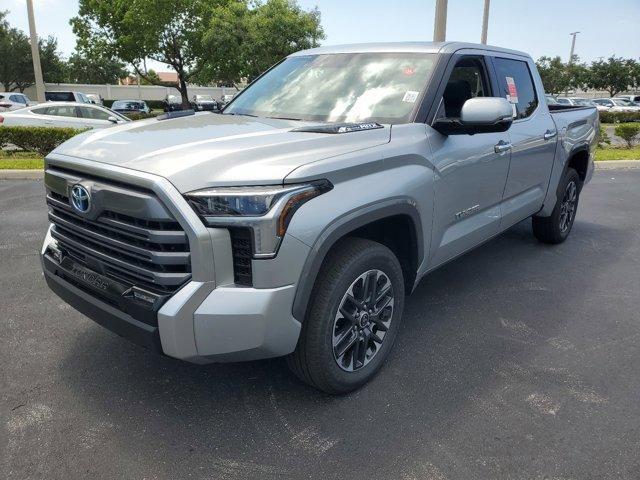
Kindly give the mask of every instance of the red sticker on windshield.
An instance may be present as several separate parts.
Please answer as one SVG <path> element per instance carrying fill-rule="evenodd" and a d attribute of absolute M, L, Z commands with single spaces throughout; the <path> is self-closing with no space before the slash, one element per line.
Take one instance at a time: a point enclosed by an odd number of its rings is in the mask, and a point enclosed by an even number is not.
<path fill-rule="evenodd" d="M 416 70 L 415 67 L 405 67 L 403 71 L 404 75 L 406 76 L 410 76 L 414 75 Z"/>

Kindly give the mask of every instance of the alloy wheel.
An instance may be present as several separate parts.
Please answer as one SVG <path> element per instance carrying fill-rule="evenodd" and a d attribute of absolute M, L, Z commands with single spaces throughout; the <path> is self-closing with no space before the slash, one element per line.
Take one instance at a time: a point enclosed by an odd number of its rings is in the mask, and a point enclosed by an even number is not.
<path fill-rule="evenodd" d="M 362 274 L 353 281 L 343 296 L 334 319 L 332 341 L 334 358 L 340 368 L 346 371 L 351 372 L 361 369 L 371 361 L 381 348 L 390 326 L 393 317 L 394 305 L 394 290 L 389 278 L 382 270 L 373 269 Z"/>

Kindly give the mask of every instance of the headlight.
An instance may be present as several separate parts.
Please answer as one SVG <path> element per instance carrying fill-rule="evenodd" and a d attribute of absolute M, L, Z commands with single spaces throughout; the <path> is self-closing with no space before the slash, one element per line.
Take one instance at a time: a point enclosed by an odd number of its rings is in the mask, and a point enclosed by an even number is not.
<path fill-rule="evenodd" d="M 332 188 L 331 182 L 323 180 L 310 183 L 279 186 L 237 187 L 219 187 L 196 191 L 185 195 L 186 199 L 207 225 L 213 227 L 249 227 L 253 232 L 254 254 L 255 258 L 270 258 L 274 256 L 294 214 L 304 203 Z"/>

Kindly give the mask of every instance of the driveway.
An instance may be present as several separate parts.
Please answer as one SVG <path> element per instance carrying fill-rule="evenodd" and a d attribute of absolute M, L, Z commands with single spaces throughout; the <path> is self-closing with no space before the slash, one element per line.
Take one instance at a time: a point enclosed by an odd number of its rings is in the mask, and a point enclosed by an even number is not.
<path fill-rule="evenodd" d="M 281 359 L 251 363 L 196 366 L 151 354 L 106 331 L 68 307 L 48 291 L 41 276 L 37 254 L 47 223 L 41 181 L 0 181 L 0 473 L 4 479 L 124 478 L 129 479 L 496 479 L 639 479 L 640 473 L 640 170 L 600 170 L 584 192 L 574 230 L 567 242 L 559 246 L 544 246 L 533 239 L 529 222 L 523 222 L 496 239 L 428 276 L 406 303 L 404 323 L 391 358 L 376 379 L 355 394 L 329 398 L 296 381 Z"/>

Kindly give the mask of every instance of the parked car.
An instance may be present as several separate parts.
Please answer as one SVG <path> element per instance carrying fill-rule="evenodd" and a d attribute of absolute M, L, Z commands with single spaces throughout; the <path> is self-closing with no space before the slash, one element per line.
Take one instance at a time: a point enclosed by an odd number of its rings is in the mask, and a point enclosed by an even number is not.
<path fill-rule="evenodd" d="M 15 110 L 23 108 L 27 106 L 35 104 L 35 102 L 33 102 L 25 95 L 21 93 L 15 92 L 0 92 L 0 112 L 3 112 Z"/>
<path fill-rule="evenodd" d="M 556 100 L 557 104 L 562 105 L 567 105 L 572 106 L 574 105 L 572 100 L 570 98 L 566 97 L 556 97 Z"/>
<path fill-rule="evenodd" d="M 224 94 L 226 95 L 222 95 L 220 102 L 220 109 L 224 108 L 227 104 L 231 102 L 235 96 L 237 94 Z"/>
<path fill-rule="evenodd" d="M 91 102 L 92 103 L 98 105 L 103 105 L 104 101 L 103 97 L 99 94 L 88 93 L 90 94 L 86 94 L 86 96 Z"/>
<path fill-rule="evenodd" d="M 640 95 L 636 94 L 632 94 L 630 95 L 619 95 L 615 98 L 623 99 L 640 105 Z"/>
<path fill-rule="evenodd" d="M 89 104 L 94 103 L 85 94 L 80 92 L 66 91 L 49 91 L 45 92 L 45 101 L 66 102 L 72 102 L 85 103 Z"/>
<path fill-rule="evenodd" d="M 218 102 L 210 95 L 194 95 L 191 102 L 193 110 L 200 111 L 215 111 L 219 110 Z"/>
<path fill-rule="evenodd" d="M 181 97 L 174 95 L 168 95 L 165 97 L 163 110 L 166 112 L 177 111 L 183 110 L 182 101 Z"/>
<path fill-rule="evenodd" d="M 44 184 L 51 223 L 41 251 L 45 281 L 63 300 L 104 327 L 160 353 L 197 363 L 262 359 L 284 355 L 296 376 L 327 393 L 344 393 L 360 387 L 378 371 L 390 353 L 400 327 L 405 299 L 423 276 L 531 216 L 535 238 L 549 244 L 563 243 L 571 232 L 582 189 L 591 180 L 599 122 L 596 108 L 566 109 L 543 102 L 544 89 L 533 59 L 527 54 L 485 45 L 449 42 L 382 44 L 323 47 L 292 54 L 253 82 L 219 115 L 174 111 L 133 128 L 116 128 L 103 132 L 87 132 L 70 139 L 47 156 Z"/>
<path fill-rule="evenodd" d="M 0 123 L 5 126 L 24 125 L 33 126 L 82 128 L 100 129 L 123 123 L 129 122 L 129 119 L 107 108 L 91 104 L 82 105 L 75 102 L 50 102 L 4 113 L 0 117 Z"/>
<path fill-rule="evenodd" d="M 633 112 L 639 110 L 634 107 L 629 105 L 621 100 L 612 98 L 600 98 L 592 100 L 596 105 L 598 111 L 625 112 Z"/>
<path fill-rule="evenodd" d="M 611 99 L 618 105 L 620 105 L 634 109 L 634 111 L 640 111 L 640 105 L 636 104 L 635 102 L 631 101 L 626 98 L 621 98 L 615 97 Z"/>
<path fill-rule="evenodd" d="M 548 105 L 558 105 L 559 103 L 554 96 L 550 95 L 545 95 L 546 100 Z"/>
<path fill-rule="evenodd" d="M 571 103 L 575 106 L 584 106 L 595 107 L 596 105 L 591 99 L 580 97 L 570 97 Z"/>
<path fill-rule="evenodd" d="M 112 104 L 111 109 L 116 112 L 124 114 L 129 113 L 150 113 L 151 110 L 148 106 L 145 101 L 139 100 L 117 100 Z"/>

